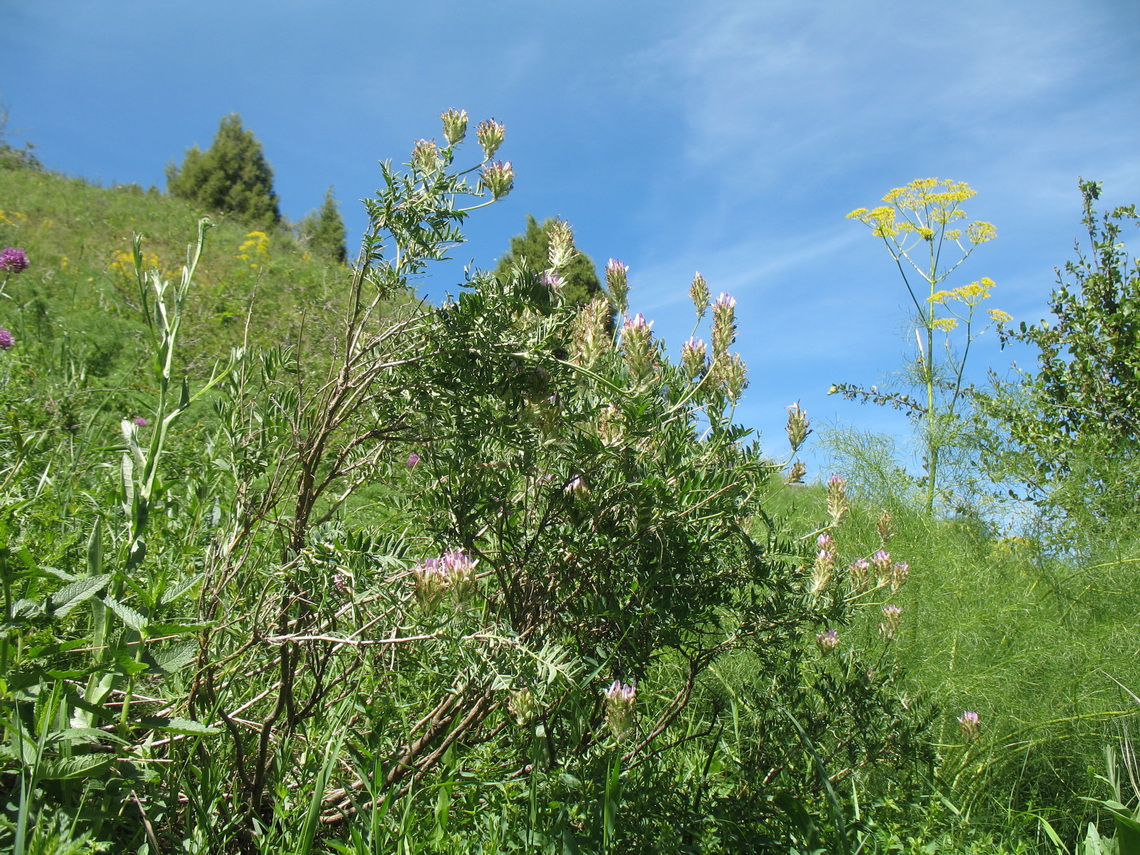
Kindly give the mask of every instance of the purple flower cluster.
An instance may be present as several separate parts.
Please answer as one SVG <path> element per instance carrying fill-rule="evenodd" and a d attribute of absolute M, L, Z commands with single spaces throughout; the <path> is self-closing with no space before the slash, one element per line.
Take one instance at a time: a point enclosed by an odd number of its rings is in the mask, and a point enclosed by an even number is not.
<path fill-rule="evenodd" d="M 9 330 L 0 328 L 0 350 L 8 350 L 14 345 L 14 339 L 11 332 Z"/>
<path fill-rule="evenodd" d="M 0 252 L 0 269 L 9 273 L 20 273 L 30 265 L 25 250 L 9 247 Z"/>

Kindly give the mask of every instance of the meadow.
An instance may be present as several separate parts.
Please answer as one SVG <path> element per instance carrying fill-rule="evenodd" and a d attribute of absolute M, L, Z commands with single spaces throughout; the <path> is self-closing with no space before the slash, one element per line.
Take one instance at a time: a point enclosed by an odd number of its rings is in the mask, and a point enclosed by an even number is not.
<path fill-rule="evenodd" d="M 465 116 L 449 115 L 441 146 L 419 144 L 405 167 L 386 166 L 358 260 L 350 266 L 312 257 L 287 228 L 258 228 L 139 186 L 103 188 L 57 174 L 9 150 L 0 165 L 0 437 L 0 571 L 5 609 L 0 645 L 0 841 L 12 853 L 271 853 L 476 852 L 1121 853 L 1140 851 L 1134 731 L 1140 697 L 1134 446 L 1128 373 L 1114 367 L 1098 419 L 1119 416 L 1110 433 L 1048 409 L 1052 362 L 1022 387 L 965 388 L 953 348 L 938 373 L 934 336 L 969 335 L 985 286 L 941 292 L 937 257 L 914 301 L 928 344 L 912 373 L 918 394 L 836 390 L 908 410 L 927 452 L 925 472 L 909 475 L 881 440 L 854 430 L 826 437 L 839 474 L 803 485 L 797 454 L 814 437 L 808 413 L 789 407 L 786 448 L 762 448 L 733 415 L 749 381 L 736 344 L 735 300 L 693 279 L 694 336 L 671 357 L 644 316 L 629 314 L 627 267 L 611 259 L 602 291 L 582 305 L 564 299 L 559 273 L 576 257 L 570 226 L 556 223 L 545 268 L 471 273 L 459 298 L 432 306 L 411 286 L 461 241 L 464 220 L 511 191 L 510 165 L 494 159 L 503 130 L 483 122 L 468 155 Z M 1099 316 L 1065 305 L 1071 338 L 1042 343 L 1069 364 L 1093 363 L 1075 336 L 1128 328 L 1140 284 L 1111 225 L 1129 214 L 1096 219 L 1086 190 L 1086 226 L 1103 240 L 1068 272 L 1117 297 Z M 903 237 L 878 208 L 858 215 L 882 238 Z"/>

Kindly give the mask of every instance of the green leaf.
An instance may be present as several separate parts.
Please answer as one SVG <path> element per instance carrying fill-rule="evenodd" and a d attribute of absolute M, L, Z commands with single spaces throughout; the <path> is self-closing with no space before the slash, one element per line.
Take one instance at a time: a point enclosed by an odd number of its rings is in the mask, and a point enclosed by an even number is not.
<path fill-rule="evenodd" d="M 119 602 L 109 596 L 103 598 L 103 602 L 130 628 L 135 631 L 141 633 L 147 628 L 147 618 L 129 606 Z"/>
<path fill-rule="evenodd" d="M 171 587 L 164 590 L 160 598 L 160 603 L 164 605 L 174 602 L 196 587 L 203 578 L 203 574 L 199 573 L 186 578 Z"/>
<path fill-rule="evenodd" d="M 143 727 L 155 729 L 174 734 L 195 735 L 213 735 L 221 732 L 220 728 L 209 726 L 197 721 L 176 717 L 168 717 L 148 716 L 142 718 L 139 723 Z"/>
<path fill-rule="evenodd" d="M 102 517 L 96 516 L 88 542 L 87 553 L 88 576 L 97 576 L 101 573 L 103 560 L 102 547 Z"/>
<path fill-rule="evenodd" d="M 144 658 L 157 670 L 166 674 L 174 673 L 194 661 L 197 655 L 198 648 L 196 642 L 188 642 L 157 650 L 149 650 Z"/>
<path fill-rule="evenodd" d="M 54 617 L 63 617 L 73 609 L 78 604 L 96 595 L 108 585 L 111 579 L 109 574 L 82 578 L 61 588 L 50 596 L 49 607 Z"/>
<path fill-rule="evenodd" d="M 115 759 L 113 755 L 101 754 L 92 754 L 70 757 L 52 758 L 41 768 L 40 777 L 49 780 L 67 780 L 99 776 L 111 766 Z"/>

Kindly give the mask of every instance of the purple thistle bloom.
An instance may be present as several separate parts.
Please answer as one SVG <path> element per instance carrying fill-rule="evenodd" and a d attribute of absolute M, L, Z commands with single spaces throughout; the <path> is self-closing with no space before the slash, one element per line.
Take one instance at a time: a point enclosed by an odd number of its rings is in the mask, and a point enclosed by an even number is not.
<path fill-rule="evenodd" d="M 0 270 L 4 270 L 12 273 L 20 273 L 30 265 L 25 250 L 9 247 L 0 252 Z"/>
<path fill-rule="evenodd" d="M 147 427 L 149 423 L 146 418 L 140 416 L 134 419 L 134 424 L 139 427 Z"/>
<path fill-rule="evenodd" d="M 406 465 L 409 468 L 414 468 L 420 461 L 420 456 L 415 452 L 409 454 L 407 458 Z"/>
<path fill-rule="evenodd" d="M 8 350 L 14 345 L 14 338 L 9 330 L 0 328 L 0 350 Z"/>

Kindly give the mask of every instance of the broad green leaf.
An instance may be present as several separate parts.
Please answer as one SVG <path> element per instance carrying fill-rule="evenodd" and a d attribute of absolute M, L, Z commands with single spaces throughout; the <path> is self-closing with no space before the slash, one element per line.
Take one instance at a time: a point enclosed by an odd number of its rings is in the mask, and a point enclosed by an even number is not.
<path fill-rule="evenodd" d="M 103 602 L 131 629 L 137 632 L 143 632 L 147 625 L 147 618 L 129 606 L 119 602 L 109 596 L 103 598 Z"/>
<path fill-rule="evenodd" d="M 193 589 L 199 584 L 203 577 L 203 574 L 199 573 L 182 580 L 175 585 L 163 591 L 159 602 L 164 605 L 174 602 Z"/>
<path fill-rule="evenodd" d="M 103 754 L 92 754 L 70 757 L 54 758 L 46 762 L 41 769 L 40 777 L 50 780 L 67 780 L 81 778 L 94 777 L 100 775 L 110 767 L 115 759 L 113 755 Z"/>
<path fill-rule="evenodd" d="M 63 617 L 73 609 L 78 604 L 96 595 L 107 586 L 111 578 L 109 574 L 82 578 L 61 588 L 51 595 L 50 606 L 52 613 L 55 617 Z"/>
<path fill-rule="evenodd" d="M 151 728 L 174 734 L 197 735 L 213 735 L 221 732 L 220 728 L 209 726 L 197 721 L 178 717 L 166 717 L 148 716 L 141 719 L 139 723 L 142 727 Z"/>
<path fill-rule="evenodd" d="M 179 670 L 194 661 L 197 655 L 198 647 L 195 642 L 188 642 L 157 650 L 149 650 L 146 658 L 157 670 L 168 674 Z"/>

